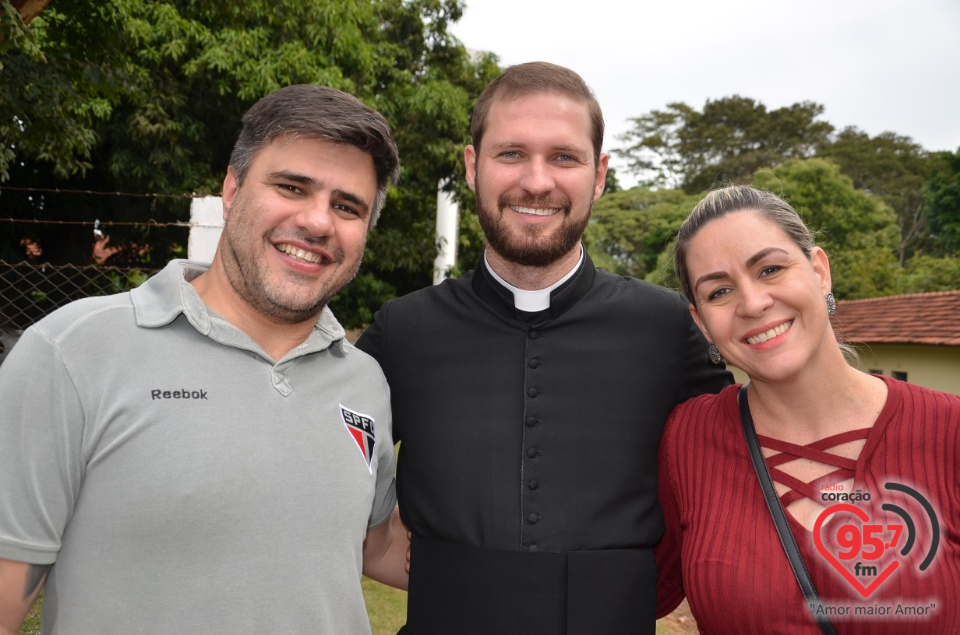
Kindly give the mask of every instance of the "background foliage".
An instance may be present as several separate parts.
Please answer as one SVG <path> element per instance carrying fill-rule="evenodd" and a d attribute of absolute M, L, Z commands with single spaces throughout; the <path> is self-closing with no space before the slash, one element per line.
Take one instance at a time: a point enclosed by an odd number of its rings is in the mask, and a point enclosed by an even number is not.
<path fill-rule="evenodd" d="M 835 291 L 839 298 L 849 299 L 960 288 L 960 151 L 929 153 L 909 138 L 888 132 L 872 137 L 852 126 L 836 132 L 832 125 L 819 119 L 824 108 L 810 101 L 771 111 L 753 99 L 736 96 L 706 102 L 702 112 L 679 102 L 632 119 L 634 128 L 620 139 L 626 145 L 613 151 L 626 159 L 630 170 L 647 188 L 606 195 L 594 208 L 595 223 L 588 230 L 594 249 L 604 253 L 595 259 L 617 272 L 673 286 L 674 281 L 670 267 L 670 244 L 676 228 L 699 198 L 711 188 L 730 183 L 752 184 L 785 197 L 818 235 L 831 258 Z"/>
<path fill-rule="evenodd" d="M 373 233 L 359 280 L 337 299 L 337 312 L 363 323 L 386 298 L 429 284 L 435 252 L 433 230 L 437 185 L 442 182 L 463 183 L 460 156 L 468 137 L 469 116 L 475 96 L 500 70 L 493 55 L 473 58 L 446 28 L 463 14 L 461 0 L 253 0 L 237 3 L 208 0 L 78 0 L 54 3 L 25 29 L 10 21 L 8 0 L 1 0 L 4 32 L 19 33 L 0 54 L 0 139 L 0 180 L 22 188 L 58 189 L 62 192 L 4 190 L 2 198 L 3 216 L 74 221 L 150 219 L 160 222 L 187 221 L 191 192 L 218 193 L 243 112 L 260 97 L 286 84 L 320 83 L 348 91 L 384 114 L 393 126 L 402 159 L 402 186 L 391 193 L 382 221 Z M 0 259 L 17 261 L 26 257 L 24 239 L 43 250 L 32 257 L 57 263 L 91 261 L 91 226 L 16 225 L 17 233 L 0 241 Z M 179 228 L 111 227 L 112 264 L 156 267 L 185 252 L 186 233 Z M 64 194 L 62 190 L 162 194 L 171 197 L 109 198 Z"/>
<path fill-rule="evenodd" d="M 242 114 L 257 98 L 290 83 L 322 83 L 349 91 L 384 114 L 393 125 L 402 157 L 402 183 L 391 192 L 383 218 L 372 234 L 359 277 L 334 302 L 334 309 L 348 327 L 366 323 L 384 300 L 430 284 L 435 253 L 434 222 L 437 184 L 445 183 L 462 205 L 458 272 L 474 267 L 484 244 L 463 177 L 461 150 L 469 140 L 469 115 L 478 92 L 500 72 L 495 55 L 472 55 L 447 30 L 462 15 L 464 0 L 251 0 L 240 4 L 206 0 L 76 0 L 53 3 L 27 26 L 8 0 L 0 0 L 0 181 L 0 217 L 85 222 L 77 225 L 12 224 L 0 237 L 0 260 L 85 264 L 92 261 L 92 221 L 107 222 L 111 250 L 107 264 L 156 268 L 185 253 L 187 230 L 170 224 L 187 220 L 191 193 L 218 193 Z M 840 298 L 960 288 L 960 152 L 929 152 L 908 138 L 889 132 L 873 137 L 853 127 L 838 131 L 822 118 L 823 106 L 807 101 L 772 110 L 754 99 L 736 95 L 706 102 L 701 110 L 680 102 L 638 116 L 616 150 L 644 186 L 623 192 L 612 170 L 585 240 L 596 262 L 613 271 L 670 284 L 670 241 L 678 225 L 706 190 L 727 182 L 749 182 L 786 196 L 820 234 L 832 258 Z M 124 196 L 77 195 L 76 191 L 129 193 Z"/>

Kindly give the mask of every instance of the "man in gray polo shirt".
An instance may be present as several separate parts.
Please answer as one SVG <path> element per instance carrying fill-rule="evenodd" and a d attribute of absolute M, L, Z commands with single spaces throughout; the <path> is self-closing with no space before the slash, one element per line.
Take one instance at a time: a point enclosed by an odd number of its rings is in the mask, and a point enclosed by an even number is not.
<path fill-rule="evenodd" d="M 361 572 L 405 589 L 406 533 L 389 521 L 395 502 L 389 392 L 376 362 L 352 346 L 326 304 L 357 273 L 368 229 L 375 224 L 389 184 L 397 179 L 399 157 L 384 117 L 342 92 L 315 86 L 292 86 L 263 98 L 246 115 L 223 186 L 225 228 L 211 266 L 177 260 L 132 293 L 82 300 L 62 308 L 27 331 L 0 368 L 0 634 L 15 633 L 45 583 L 43 626 L 46 633 L 369 633 L 360 585 Z"/>

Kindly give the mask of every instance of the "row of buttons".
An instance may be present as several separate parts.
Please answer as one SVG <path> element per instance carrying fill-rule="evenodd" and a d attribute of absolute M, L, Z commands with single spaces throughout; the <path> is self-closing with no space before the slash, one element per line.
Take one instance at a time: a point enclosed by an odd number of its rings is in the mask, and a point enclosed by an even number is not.
<path fill-rule="evenodd" d="M 541 359 L 534 357 L 527 360 L 527 365 L 529 369 L 534 370 L 538 369 L 542 364 Z M 526 521 L 532 525 L 537 524 L 540 519 L 540 514 L 531 511 L 526 517 Z M 525 421 L 526 426 L 532 428 L 540 423 L 540 419 L 535 416 L 528 416 Z M 526 457 L 533 459 L 539 456 L 539 452 L 535 447 L 531 447 L 526 450 Z M 533 491 L 538 489 L 541 483 L 536 479 L 532 479 L 528 481 L 528 489 Z M 537 388 L 531 387 L 527 391 L 528 398 L 535 398 L 541 393 Z M 535 340 L 541 337 L 541 333 L 532 329 L 529 333 L 529 338 Z M 540 550 L 536 544 L 526 546 L 526 550 L 532 553 L 536 553 Z"/>

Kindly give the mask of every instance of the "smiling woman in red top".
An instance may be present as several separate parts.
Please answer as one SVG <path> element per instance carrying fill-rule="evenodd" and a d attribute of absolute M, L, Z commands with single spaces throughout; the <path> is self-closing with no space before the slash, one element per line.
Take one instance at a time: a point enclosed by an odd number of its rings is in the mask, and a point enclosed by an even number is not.
<path fill-rule="evenodd" d="M 676 408 L 665 430 L 660 453 L 660 495 L 667 531 L 657 550 L 659 574 L 658 614 L 668 614 L 686 596 L 702 633 L 814 634 L 822 631 L 814 616 L 828 616 L 837 633 L 955 633 L 960 619 L 960 489 L 957 485 L 960 453 L 960 398 L 862 372 L 849 365 L 828 317 L 834 308 L 829 260 L 791 206 L 775 195 L 741 185 L 714 191 L 698 204 L 679 231 L 675 260 L 676 274 L 690 303 L 691 314 L 712 345 L 711 356 L 743 369 L 750 381 L 744 399 L 779 501 L 773 504 L 786 511 L 785 533 L 792 535 L 821 604 L 811 606 L 800 589 L 754 471 L 738 407 L 738 386 L 691 400 Z"/>

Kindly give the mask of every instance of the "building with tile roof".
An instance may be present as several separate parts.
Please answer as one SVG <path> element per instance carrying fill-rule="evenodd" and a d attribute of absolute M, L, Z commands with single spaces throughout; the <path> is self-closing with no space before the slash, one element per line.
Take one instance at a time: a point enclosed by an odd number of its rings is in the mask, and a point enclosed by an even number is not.
<path fill-rule="evenodd" d="M 960 290 L 914 294 L 855 300 L 840 301 L 833 323 L 841 338 L 855 345 L 860 355 L 862 370 L 899 378 L 923 386 L 960 395 Z"/>

